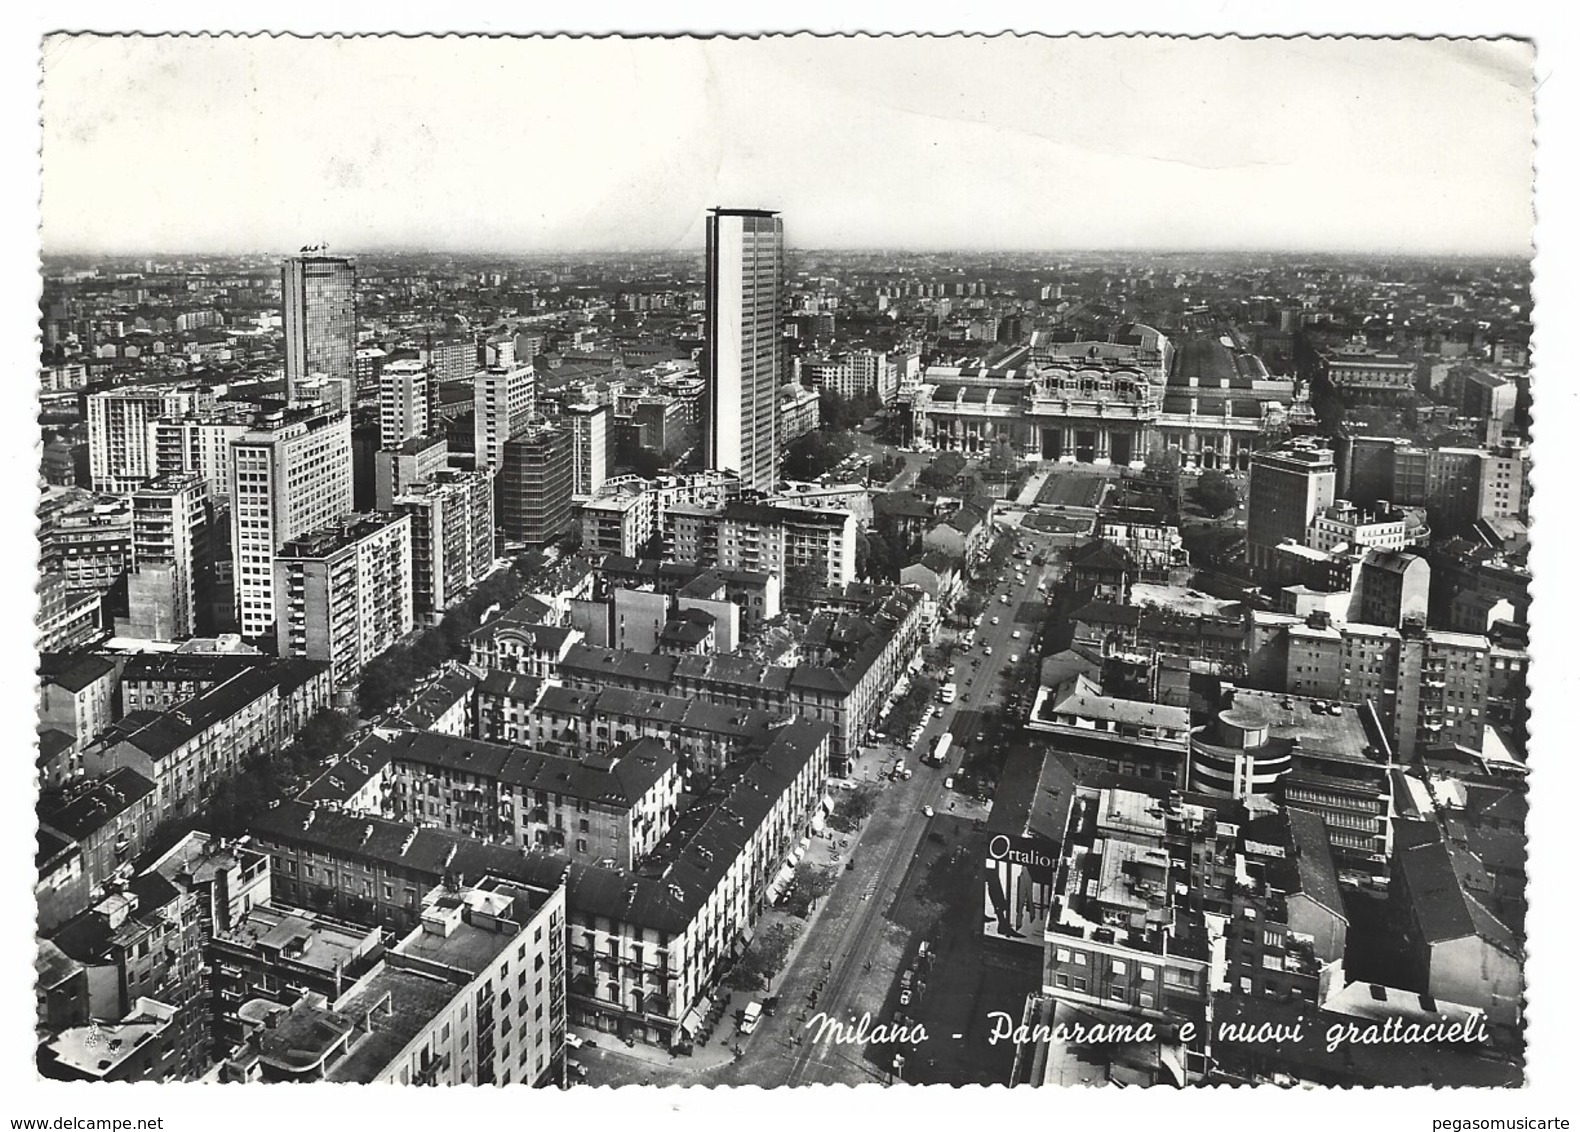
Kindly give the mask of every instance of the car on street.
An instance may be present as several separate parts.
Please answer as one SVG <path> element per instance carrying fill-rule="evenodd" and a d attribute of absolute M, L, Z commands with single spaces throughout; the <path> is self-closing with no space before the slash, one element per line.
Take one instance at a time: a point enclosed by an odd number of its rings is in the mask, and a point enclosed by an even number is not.
<path fill-rule="evenodd" d="M 992 656 L 992 647 L 984 645 L 984 654 L 988 656 Z"/>
<path fill-rule="evenodd" d="M 567 1031 L 565 1035 L 565 1044 L 572 1049 L 580 1049 L 585 1044 L 585 1040 L 573 1032 Z"/>
<path fill-rule="evenodd" d="M 585 1080 L 587 1076 L 587 1070 L 585 1066 L 578 1062 L 573 1060 L 566 1061 L 566 1069 L 568 1076 L 577 1080 Z"/>
<path fill-rule="evenodd" d="M 1012 632 L 1012 639 L 1017 640 L 1021 639 L 1021 630 L 1016 630 Z"/>
<path fill-rule="evenodd" d="M 1010 663 L 1013 664 L 1018 663 L 1019 659 L 1018 654 L 1011 654 L 1009 658 Z"/>
<path fill-rule="evenodd" d="M 992 619 L 991 624 L 995 625 L 999 624 L 1000 620 L 998 616 L 994 616 Z"/>
<path fill-rule="evenodd" d="M 748 1035 L 754 1031 L 760 1020 L 763 1010 L 762 1004 L 756 1001 L 749 1003 L 743 1012 L 739 1030 L 742 1035 Z"/>
<path fill-rule="evenodd" d="M 923 807 L 923 813 L 925 817 L 930 818 L 934 817 L 934 811 L 933 806 L 929 805 Z"/>

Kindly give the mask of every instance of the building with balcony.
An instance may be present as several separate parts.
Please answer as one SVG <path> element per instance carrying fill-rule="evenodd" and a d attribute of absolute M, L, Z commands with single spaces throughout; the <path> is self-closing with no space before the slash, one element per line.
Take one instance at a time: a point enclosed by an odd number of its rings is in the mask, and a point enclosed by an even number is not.
<path fill-rule="evenodd" d="M 678 805 L 681 780 L 675 755 L 656 740 L 640 739 L 600 752 L 571 757 L 412 730 L 392 736 L 387 747 L 386 792 L 379 816 L 439 826 L 482 840 L 564 852 L 574 860 L 589 862 L 612 861 L 620 868 L 631 868 L 669 831 Z"/>
<path fill-rule="evenodd" d="M 313 712 L 329 703 L 330 689 L 328 665 L 308 660 L 292 660 L 265 667 L 249 667 L 166 712 L 136 711 L 123 717 L 83 751 L 83 765 L 88 775 L 102 775 L 121 768 L 131 769 L 155 785 L 156 820 L 191 816 L 208 800 L 220 782 L 237 774 L 244 766 L 288 746 Z"/>
<path fill-rule="evenodd" d="M 349 688 L 373 659 L 407 635 L 414 626 L 412 519 L 408 514 L 378 513 L 344 516 L 336 526 L 325 527 L 283 544 L 275 556 L 275 605 L 278 621 L 277 647 L 279 655 L 329 662 L 336 689 Z"/>
<path fill-rule="evenodd" d="M 391 510 L 410 516 L 412 551 L 412 590 L 414 615 L 429 623 L 435 623 L 491 571 L 495 560 L 493 512 L 494 488 L 487 472 L 442 470 L 393 499 Z"/>
<path fill-rule="evenodd" d="M 370 971 L 337 997 L 308 990 L 286 1005 L 261 996 L 244 1002 L 238 1012 L 245 1036 L 221 1067 L 220 1080 L 421 1085 L 549 1085 L 563 1082 L 565 1007 L 565 889 L 563 881 L 539 885 L 487 875 L 465 885 L 452 877 L 412 900 L 415 926 L 380 958 Z"/>
<path fill-rule="evenodd" d="M 213 579 L 213 564 L 210 551 L 209 507 L 205 480 L 192 473 L 151 479 L 132 493 L 132 567 L 127 584 L 128 617 L 117 620 L 117 636 L 160 641 L 179 640 L 197 634 L 200 611 L 206 615 Z"/>

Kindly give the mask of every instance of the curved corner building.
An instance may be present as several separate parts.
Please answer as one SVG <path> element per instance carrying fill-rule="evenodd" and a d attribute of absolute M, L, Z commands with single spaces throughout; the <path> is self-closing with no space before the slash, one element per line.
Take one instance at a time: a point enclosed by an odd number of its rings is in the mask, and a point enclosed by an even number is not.
<path fill-rule="evenodd" d="M 1253 806 L 1256 799 L 1270 800 L 1280 779 L 1291 769 L 1294 741 L 1270 737 L 1270 722 L 1258 712 L 1248 707 L 1231 707 L 1218 713 L 1213 722 L 1192 735 L 1188 789 L 1211 796 L 1237 799 Z"/>

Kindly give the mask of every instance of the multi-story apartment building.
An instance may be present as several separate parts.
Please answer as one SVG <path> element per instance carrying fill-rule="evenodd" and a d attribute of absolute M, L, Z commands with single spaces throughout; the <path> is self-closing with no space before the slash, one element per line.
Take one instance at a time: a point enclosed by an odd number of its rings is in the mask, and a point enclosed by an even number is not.
<path fill-rule="evenodd" d="M 305 994 L 317 993 L 334 1002 L 348 992 L 382 960 L 387 950 L 380 928 L 306 909 L 274 904 L 264 892 L 263 899 L 255 902 L 228 924 L 216 925 L 208 947 L 209 983 L 213 1017 L 213 1048 L 215 1060 L 227 1059 L 243 1046 L 251 1029 L 246 1017 L 255 1016 L 262 1003 L 290 1006 Z M 261 857 L 267 872 L 268 857 Z"/>
<path fill-rule="evenodd" d="M 94 491 L 125 494 L 156 474 L 149 443 L 150 424 L 162 417 L 200 414 L 213 409 L 214 391 L 199 383 L 118 387 L 86 395 L 90 482 Z"/>
<path fill-rule="evenodd" d="M 197 474 L 205 481 L 209 495 L 217 500 L 228 501 L 232 480 L 232 444 L 249 431 L 255 411 L 251 406 L 226 403 L 217 406 L 205 415 L 160 417 L 149 424 L 148 435 L 154 474 L 158 476 Z"/>
<path fill-rule="evenodd" d="M 1195 1043 L 1178 1053 L 1188 1060 L 1204 1051 L 1200 1023 L 1211 1016 L 1217 996 L 1318 1003 L 1343 984 L 1343 955 L 1348 925 L 1322 823 L 1296 811 L 1249 820 L 1240 805 L 1115 779 L 1109 785 L 1079 785 L 1056 851 L 1021 852 L 1054 881 L 1044 944 L 1042 992 L 1056 1003 L 1148 1019 L 1198 1022 Z"/>
<path fill-rule="evenodd" d="M 594 692 L 609 687 L 702 699 L 721 706 L 750 708 L 795 715 L 834 727 L 832 758 L 838 771 L 874 723 L 888 695 L 914 657 L 922 639 L 924 601 L 916 590 L 875 588 L 872 600 L 859 603 L 860 612 L 823 613 L 812 619 L 803 640 L 802 662 L 794 668 L 762 665 L 731 656 L 654 656 L 580 645 L 570 647 L 556 669 L 565 686 Z"/>
<path fill-rule="evenodd" d="M 329 662 L 335 687 L 343 689 L 354 683 L 368 663 L 414 628 L 412 520 L 408 514 L 376 513 L 344 516 L 336 525 L 319 529 L 282 544 L 274 560 L 278 655 Z"/>
<path fill-rule="evenodd" d="M 578 510 L 581 525 L 583 550 L 588 553 L 612 554 L 627 557 L 637 557 L 658 532 L 654 493 L 647 490 L 643 481 L 637 480 L 633 482 L 608 485 L 599 495 L 582 503 Z"/>
<path fill-rule="evenodd" d="M 78 746 L 88 742 L 113 721 L 116 708 L 116 687 L 120 669 L 114 659 L 89 653 L 42 653 L 39 659 L 39 704 L 38 721 L 41 727 L 52 727 L 71 735 Z"/>
<path fill-rule="evenodd" d="M 153 478 L 131 494 L 133 567 L 128 578 L 128 617 L 117 622 L 117 635 L 143 639 L 167 641 L 193 636 L 198 630 L 200 609 L 206 609 L 212 578 L 206 481 L 198 474 Z"/>
<path fill-rule="evenodd" d="M 1393 450 L 1392 489 L 1394 503 L 1425 507 L 1434 518 L 1448 528 L 1466 528 L 1478 520 L 1523 515 L 1527 508 L 1525 482 L 1529 458 L 1527 450 L 1515 446 L 1486 449 L 1454 448 L 1423 449 L 1399 445 Z"/>
<path fill-rule="evenodd" d="M 380 449 L 373 454 L 374 506 L 379 511 L 394 511 L 396 498 L 431 480 L 449 465 L 449 448 L 447 439 L 441 436 L 410 439 L 395 448 Z"/>
<path fill-rule="evenodd" d="M 37 647 L 42 651 L 59 651 L 87 644 L 104 635 L 102 594 L 95 592 L 73 591 L 62 577 L 45 574 L 40 580 L 38 588 L 39 610 L 36 621 L 38 636 Z"/>
<path fill-rule="evenodd" d="M 411 518 L 413 590 L 414 611 L 419 618 L 435 621 L 489 572 L 494 562 L 493 485 L 488 472 L 439 471 L 432 481 L 418 483 L 392 500 L 392 509 Z"/>
<path fill-rule="evenodd" d="M 288 402 L 296 400 L 296 382 L 315 374 L 357 381 L 356 271 L 353 260 L 317 254 L 305 254 L 281 260 L 285 370 Z M 370 395 L 376 387 L 358 387 L 358 397 Z"/>
<path fill-rule="evenodd" d="M 767 710 L 721 706 L 698 699 L 610 688 L 590 692 L 557 685 L 540 686 L 530 702 L 513 693 L 500 674 L 492 674 L 479 689 L 477 719 L 480 737 L 569 755 L 600 754 L 642 738 L 657 740 L 676 754 L 682 774 L 716 775 L 765 737 L 780 716 Z M 506 713 L 511 705 L 519 705 L 518 711 Z"/>
<path fill-rule="evenodd" d="M 129 499 L 77 496 L 56 507 L 40 508 L 40 574 L 46 579 L 57 579 L 69 590 L 101 594 L 113 587 L 131 566 L 133 561 L 132 515 Z"/>
<path fill-rule="evenodd" d="M 463 380 L 471 377 L 477 367 L 477 348 L 471 341 L 426 342 L 419 350 L 419 359 L 434 375 L 438 383 Z"/>
<path fill-rule="evenodd" d="M 667 511 L 676 558 L 728 570 L 744 570 L 771 574 L 783 580 L 791 570 L 808 571 L 825 585 L 837 589 L 855 581 L 855 546 L 858 532 L 855 514 L 842 509 L 754 503 L 735 501 L 718 508 L 678 506 Z"/>
<path fill-rule="evenodd" d="M 1419 623 L 1407 622 L 1400 629 L 1352 623 L 1343 625 L 1297 624 L 1282 628 L 1287 637 L 1287 661 L 1273 681 L 1292 694 L 1321 697 L 1371 706 L 1398 761 L 1407 761 L 1426 748 L 1456 745 L 1481 750 L 1487 721 L 1491 644 L 1485 636 L 1422 629 Z"/>
<path fill-rule="evenodd" d="M 777 437 L 777 390 L 784 377 L 780 358 L 784 261 L 783 222 L 775 212 L 756 210 L 713 208 L 707 219 L 704 348 L 705 361 L 704 459 L 707 467 L 737 472 L 746 486 L 763 491 L 772 489 L 781 453 Z"/>
<path fill-rule="evenodd" d="M 1426 621 L 1430 588 L 1430 567 L 1425 558 L 1392 550 L 1370 549 L 1360 560 L 1355 576 L 1355 589 L 1351 612 L 1353 619 L 1365 624 L 1399 628 L 1407 620 Z"/>
<path fill-rule="evenodd" d="M 562 409 L 560 419 L 570 432 L 572 451 L 572 493 L 576 499 L 588 499 L 598 495 L 608 476 L 609 452 L 611 437 L 612 414 L 609 406 L 593 404 L 569 404 Z"/>
<path fill-rule="evenodd" d="M 474 378 L 474 450 L 479 466 L 497 473 L 504 464 L 505 444 L 524 429 L 533 416 L 535 399 L 536 374 L 530 365 L 506 367 L 496 367 L 478 372 Z"/>
<path fill-rule="evenodd" d="M 437 430 L 437 384 L 427 367 L 420 360 L 403 360 L 390 361 L 382 367 L 379 379 L 379 401 L 380 449 L 395 449 L 410 440 L 426 437 Z"/>
<path fill-rule="evenodd" d="M 83 751 L 83 767 L 89 775 L 106 774 L 121 767 L 133 770 L 156 785 L 155 809 L 159 819 L 190 816 L 207 801 L 221 781 L 232 777 L 251 761 L 268 756 L 289 745 L 313 711 L 329 704 L 330 688 L 328 666 L 311 661 L 288 661 L 242 671 L 166 712 L 137 711 L 127 714 Z"/>
<path fill-rule="evenodd" d="M 860 349 L 825 356 L 798 359 L 798 383 L 812 389 L 831 392 L 846 399 L 868 394 L 880 396 L 896 387 L 894 375 L 895 363 L 888 355 L 876 350 Z"/>
<path fill-rule="evenodd" d="M 1337 499 L 1333 505 L 1317 515 L 1308 529 L 1304 544 L 1324 554 L 1346 547 L 1358 550 L 1373 548 L 1385 550 L 1403 550 L 1425 531 L 1412 527 L 1409 516 L 1399 508 L 1362 509 L 1344 499 Z"/>
<path fill-rule="evenodd" d="M 164 712 L 239 674 L 260 667 L 268 668 L 273 662 L 259 653 L 208 655 L 175 652 L 147 652 L 117 658 L 120 708 L 122 716 L 137 711 Z"/>
<path fill-rule="evenodd" d="M 560 931 L 568 949 L 569 1019 L 630 1040 L 669 1046 L 693 1039 L 702 1026 L 703 1003 L 764 908 L 769 886 L 808 829 L 823 796 L 829 769 L 829 728 L 798 718 L 779 727 L 765 745 L 730 768 L 634 872 L 568 862 L 562 854 L 483 844 L 451 832 L 288 802 L 260 816 L 256 836 L 270 851 L 275 882 L 282 899 L 344 914 L 352 898 L 373 903 L 367 918 L 397 931 L 418 923 L 420 894 L 447 874 L 495 876 L 538 886 L 567 881 L 566 908 Z"/>
<path fill-rule="evenodd" d="M 280 545 L 329 524 L 353 509 L 351 430 L 349 415 L 288 411 L 261 415 L 255 427 L 233 443 L 231 496 L 233 576 L 237 622 L 241 635 L 258 639 L 276 631 L 274 557 Z"/>
<path fill-rule="evenodd" d="M 1247 509 L 1247 559 L 1254 574 L 1268 578 L 1277 568 L 1276 548 L 1286 540 L 1303 543 L 1315 519 L 1334 504 L 1336 476 L 1332 450 L 1309 442 L 1296 442 L 1276 450 L 1258 453 L 1251 459 Z"/>
<path fill-rule="evenodd" d="M 415 926 L 337 998 L 307 989 L 288 1004 L 262 999 L 244 1005 L 244 1037 L 219 1070 L 225 1081 L 320 1081 L 349 1084 L 542 1086 L 563 1083 L 566 976 L 565 947 L 565 886 L 562 878 L 539 885 L 487 875 L 465 886 L 448 879 L 410 901 Z"/>
<path fill-rule="evenodd" d="M 118 769 L 90 780 L 73 777 L 64 784 L 49 783 L 37 806 L 40 852 L 35 890 L 39 929 L 45 932 L 79 914 L 106 893 L 109 884 L 129 877 L 134 862 L 147 847 L 160 820 L 154 784 L 134 770 Z"/>
<path fill-rule="evenodd" d="M 657 740 L 642 739 L 583 757 L 552 754 L 413 730 L 391 737 L 387 752 L 387 790 L 381 816 L 451 829 L 487 842 L 501 840 L 518 847 L 556 850 L 585 863 L 608 861 L 623 869 L 633 868 L 669 830 L 678 808 L 681 783 L 676 756 Z"/>
<path fill-rule="evenodd" d="M 92 908 L 62 925 L 51 937 L 55 946 L 87 969 L 87 1019 L 127 1019 L 137 1016 L 142 1001 L 159 1004 L 165 1011 L 141 1007 L 145 1012 L 162 1014 L 166 1024 L 158 1035 L 159 1054 L 139 1070 L 140 1079 L 195 1080 L 209 1069 L 209 1011 L 203 976 L 204 948 L 210 929 L 205 913 L 205 894 L 197 887 L 174 883 L 154 866 L 131 878 L 118 890 L 104 895 Z M 101 1035 L 106 1048 L 96 1057 L 76 1059 L 70 1053 L 85 1036 L 69 1030 L 43 1045 L 40 1068 L 46 1075 L 103 1080 L 106 1073 L 126 1079 L 108 1039 Z M 84 1042 L 90 1052 L 96 1043 Z"/>
<path fill-rule="evenodd" d="M 1384 870 L 1392 849 L 1392 789 L 1387 743 L 1367 709 L 1246 689 L 1226 688 L 1209 722 L 1192 737 L 1187 788 L 1210 797 L 1232 798 L 1259 813 L 1277 804 L 1320 813 L 1329 832 L 1334 852 L 1348 871 L 1376 875 Z"/>

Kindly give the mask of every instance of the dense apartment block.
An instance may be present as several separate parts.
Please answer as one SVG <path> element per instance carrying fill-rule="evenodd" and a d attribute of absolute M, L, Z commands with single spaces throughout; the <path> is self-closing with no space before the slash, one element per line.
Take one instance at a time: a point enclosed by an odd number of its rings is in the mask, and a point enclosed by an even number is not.
<path fill-rule="evenodd" d="M 1349 875 L 1382 876 L 1392 852 L 1393 781 L 1389 778 L 1386 740 L 1370 711 L 1318 701 L 1224 686 L 1206 723 L 1192 734 L 1186 788 L 1204 796 L 1234 799 L 1258 814 L 1277 806 L 1316 812 L 1327 826 L 1335 859 Z"/>
<path fill-rule="evenodd" d="M 373 454 L 374 507 L 381 511 L 394 510 L 396 498 L 431 480 L 440 472 L 449 467 L 449 444 L 443 436 L 430 436 L 408 440 L 393 448 L 381 448 Z"/>
<path fill-rule="evenodd" d="M 412 547 L 412 519 L 406 515 L 378 512 L 343 517 L 340 522 L 282 544 L 274 561 L 278 655 L 329 662 L 334 686 L 344 689 L 356 681 L 365 665 L 409 633 L 414 626 Z"/>
<path fill-rule="evenodd" d="M 602 754 L 640 739 L 654 739 L 676 754 L 682 774 L 717 775 L 763 738 L 780 716 L 767 710 L 720 706 L 698 699 L 613 688 L 592 691 L 552 685 L 536 687 L 529 703 L 502 673 L 491 673 L 478 690 L 479 736 L 569 755 Z"/>
<path fill-rule="evenodd" d="M 294 660 L 245 670 L 166 712 L 139 711 L 128 713 L 83 752 L 83 765 L 89 775 L 106 774 L 121 767 L 133 770 L 155 784 L 158 818 L 191 816 L 208 800 L 220 782 L 233 776 L 246 765 L 288 746 L 314 711 L 330 702 L 329 666 L 314 661 Z"/>
<path fill-rule="evenodd" d="M 117 620 L 117 636 L 172 642 L 197 633 L 200 611 L 205 611 L 213 579 L 210 552 L 209 505 L 206 482 L 196 474 L 153 478 L 131 493 L 133 565 L 127 581 L 128 617 Z"/>
<path fill-rule="evenodd" d="M 841 587 L 855 580 L 855 547 L 858 530 L 855 515 L 845 510 L 738 502 L 718 508 L 672 507 L 667 514 L 676 559 L 729 570 L 745 570 L 771 574 L 783 580 L 791 571 L 803 571 L 829 587 Z"/>
<path fill-rule="evenodd" d="M 608 476 L 612 415 L 609 406 L 594 404 L 571 404 L 563 407 L 559 418 L 570 431 L 572 451 L 572 493 L 578 499 L 592 498 L 600 492 Z"/>
<path fill-rule="evenodd" d="M 631 868 L 668 832 L 678 806 L 681 780 L 675 755 L 657 740 L 639 739 L 599 752 L 577 756 L 554 754 L 413 730 L 391 737 L 386 750 L 388 784 L 381 816 L 451 829 L 483 841 L 501 841 L 521 847 L 561 851 L 579 862 L 613 862 L 615 868 Z"/>
<path fill-rule="evenodd" d="M 419 617 L 434 622 L 489 573 L 494 563 L 493 484 L 489 473 L 446 470 L 436 473 L 431 480 L 416 484 L 392 500 L 391 509 L 411 517 L 413 593 L 414 609 Z"/>
<path fill-rule="evenodd" d="M 498 366 L 478 372 L 474 378 L 474 449 L 479 467 L 497 473 L 504 464 L 506 442 L 526 428 L 534 413 L 536 376 L 530 365 Z"/>
<path fill-rule="evenodd" d="M 89 472 L 93 491 L 126 494 L 157 473 L 149 443 L 150 426 L 161 417 L 197 414 L 213 409 L 214 391 L 198 383 L 124 386 L 88 394 L 85 398 L 89 449 Z"/>
<path fill-rule="evenodd" d="M 1487 719 L 1492 647 L 1486 636 L 1423 629 L 1417 622 L 1397 628 L 1360 624 L 1332 625 L 1319 622 L 1281 626 L 1287 641 L 1287 661 L 1275 685 L 1295 695 L 1325 697 L 1351 704 L 1369 705 L 1376 714 L 1397 759 L 1408 760 L 1422 750 L 1455 744 L 1481 751 Z"/>
<path fill-rule="evenodd" d="M 803 719 L 786 723 L 710 788 L 634 873 L 571 863 L 568 872 L 571 1020 L 624 1037 L 666 1045 L 689 1041 L 701 1026 L 699 1000 L 715 987 L 724 963 L 741 943 L 764 906 L 768 884 L 809 827 L 829 772 L 830 729 Z M 274 877 L 282 898 L 345 915 L 352 903 L 371 904 L 370 920 L 401 931 L 416 923 L 419 894 L 448 873 L 471 876 L 489 873 L 542 885 L 567 875 L 564 855 L 483 844 L 454 833 L 290 802 L 262 815 L 256 833 L 272 854 Z"/>
<path fill-rule="evenodd" d="M 353 509 L 350 417 L 345 414 L 325 414 L 303 409 L 262 414 L 254 428 L 234 442 L 231 492 L 233 569 L 237 624 L 243 637 L 260 638 L 276 631 L 274 558 L 281 545 L 330 524 Z"/>
<path fill-rule="evenodd" d="M 438 391 L 435 377 L 420 360 L 395 360 L 382 365 L 378 383 L 379 399 L 380 448 L 385 449 L 397 448 L 408 441 L 428 436 L 437 430 Z"/>
<path fill-rule="evenodd" d="M 803 662 L 794 668 L 758 664 L 733 656 L 657 656 L 582 645 L 572 646 L 558 666 L 559 679 L 567 686 L 591 691 L 610 687 L 700 698 L 716 704 L 789 713 L 834 727 L 833 754 L 837 770 L 853 754 L 921 644 L 924 603 L 919 592 L 875 587 L 874 600 L 861 602 L 861 611 L 820 614 L 810 622 L 803 643 Z"/>
<path fill-rule="evenodd" d="M 380 956 L 380 960 L 339 995 L 305 989 L 285 1003 L 261 996 L 244 1002 L 238 1012 L 243 1034 L 220 1068 L 219 1080 L 358 1084 L 539 1086 L 560 1083 L 563 1070 L 565 1011 L 565 889 L 562 883 L 539 886 L 484 875 L 465 885 L 448 880 L 424 892 L 413 929 Z M 315 937 L 303 933 L 299 940 L 310 948 Z"/>

